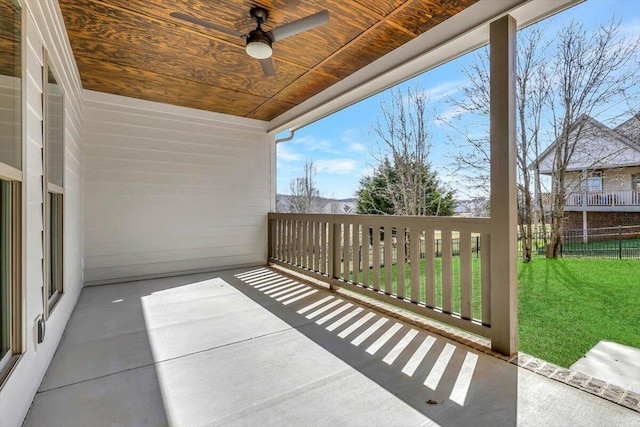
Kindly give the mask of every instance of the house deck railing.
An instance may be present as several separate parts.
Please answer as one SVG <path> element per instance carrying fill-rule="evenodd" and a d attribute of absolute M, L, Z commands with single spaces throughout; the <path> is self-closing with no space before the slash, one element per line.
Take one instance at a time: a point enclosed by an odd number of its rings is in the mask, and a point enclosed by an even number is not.
<path fill-rule="evenodd" d="M 392 304 L 479 335 L 491 337 L 491 293 L 489 241 L 490 237 L 490 218 L 416 217 L 394 216 L 299 214 L 269 213 L 269 261 L 326 282 L 333 287 L 343 287 Z"/>
<path fill-rule="evenodd" d="M 633 206 L 640 206 L 640 192 L 631 190 L 611 190 L 607 191 L 587 192 L 573 192 L 568 194 L 566 201 L 566 206 L 570 207 L 577 206 Z"/>

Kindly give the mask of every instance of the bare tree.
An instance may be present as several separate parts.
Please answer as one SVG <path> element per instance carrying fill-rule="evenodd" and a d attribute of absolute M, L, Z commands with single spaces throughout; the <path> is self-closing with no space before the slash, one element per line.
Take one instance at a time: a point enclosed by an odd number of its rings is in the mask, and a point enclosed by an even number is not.
<path fill-rule="evenodd" d="M 399 90 L 392 90 L 389 98 L 382 98 L 380 105 L 380 114 L 372 129 L 374 138 L 377 144 L 377 151 L 372 155 L 378 163 L 373 176 L 362 179 L 358 205 L 360 213 L 392 213 L 396 215 L 451 215 L 453 210 L 453 193 L 444 189 L 440 184 L 436 174 L 432 171 L 429 156 L 431 145 L 431 136 L 428 130 L 429 124 L 426 113 L 428 100 L 421 88 L 417 86 L 406 90 L 406 95 Z"/>
<path fill-rule="evenodd" d="M 590 116 L 605 104 L 616 103 L 622 106 L 638 80 L 638 68 L 632 65 L 637 60 L 640 50 L 640 39 L 626 40 L 618 36 L 620 25 L 612 19 L 595 34 L 588 33 L 581 24 L 572 21 L 557 34 L 557 52 L 549 67 L 550 93 L 548 104 L 550 115 L 549 120 L 555 135 L 553 154 L 554 173 L 552 177 L 551 220 L 551 237 L 546 249 L 547 257 L 554 258 L 559 256 L 562 244 L 564 212 L 566 200 L 566 171 L 580 141 L 588 130 L 587 121 L 578 119 L 584 116 Z"/>
<path fill-rule="evenodd" d="M 294 178 L 290 181 L 289 211 L 293 213 L 309 213 L 318 212 L 320 208 L 320 203 L 321 199 L 320 192 L 316 186 L 315 178 L 317 174 L 317 170 L 312 160 L 307 160 L 304 165 L 304 172 L 303 176 Z"/>
<path fill-rule="evenodd" d="M 518 125 L 517 130 L 517 146 L 516 159 L 518 175 L 518 190 L 519 194 L 518 221 L 522 245 L 522 256 L 524 262 L 529 262 L 532 256 L 533 246 L 534 207 L 532 187 L 532 179 L 536 188 L 540 187 L 540 177 L 539 168 L 533 168 L 533 175 L 529 166 L 535 159 L 541 145 L 541 137 L 540 126 L 545 103 L 548 98 L 549 90 L 548 80 L 545 74 L 545 56 L 547 45 L 543 42 L 544 28 L 534 27 L 521 33 L 518 40 L 520 54 L 517 58 L 517 77 L 516 81 L 517 99 L 516 112 Z"/>
<path fill-rule="evenodd" d="M 522 244 L 523 261 L 528 262 L 532 255 L 534 209 L 532 183 L 539 183 L 539 173 L 528 168 L 539 149 L 541 142 L 540 125 L 544 104 L 548 95 L 548 82 L 545 76 L 545 57 L 547 46 L 544 41 L 544 28 L 535 26 L 518 33 L 518 45 L 516 91 L 517 147 L 516 159 L 518 178 L 518 223 Z M 475 117 L 485 132 L 477 134 L 477 121 L 472 132 L 465 128 L 460 129 L 455 123 L 444 120 L 455 133 L 450 138 L 458 150 L 454 157 L 459 172 L 463 174 L 468 182 L 475 182 L 474 190 L 479 193 L 489 195 L 489 181 L 490 147 L 488 133 L 488 121 L 490 105 L 489 78 L 489 49 L 479 50 L 470 66 L 463 71 L 468 78 L 468 84 L 461 88 L 463 98 L 450 100 L 451 104 L 465 116 Z"/>
<path fill-rule="evenodd" d="M 554 165 L 555 172 L 551 190 L 551 242 L 545 242 L 548 257 L 557 257 L 562 241 L 562 222 L 564 218 L 565 189 L 565 173 L 579 139 L 583 137 L 586 130 L 576 123 L 579 116 L 592 113 L 616 100 L 623 101 L 637 80 L 637 68 L 627 66 L 638 56 L 638 40 L 632 42 L 619 40 L 618 33 L 619 26 L 611 21 L 608 26 L 602 28 L 594 35 L 590 35 L 581 25 L 571 22 L 561 27 L 557 34 L 555 46 L 545 42 L 546 27 L 534 26 L 518 32 L 518 43 L 516 93 L 518 196 L 518 223 L 522 239 L 523 261 L 528 262 L 532 256 L 533 220 L 536 210 L 540 211 L 541 229 L 546 231 L 544 195 L 538 160 L 542 152 L 542 144 L 549 141 L 544 129 L 550 129 L 555 138 Z M 488 48 L 477 53 L 473 63 L 464 71 L 470 81 L 462 89 L 463 98 L 449 101 L 460 111 L 460 117 L 475 117 L 480 119 L 485 131 L 478 136 L 478 126 L 472 126 L 473 133 L 451 121 L 444 121 L 454 133 L 450 138 L 458 150 L 454 157 L 459 170 L 476 184 L 476 189 L 488 189 L 490 164 L 488 131 L 489 99 Z"/>

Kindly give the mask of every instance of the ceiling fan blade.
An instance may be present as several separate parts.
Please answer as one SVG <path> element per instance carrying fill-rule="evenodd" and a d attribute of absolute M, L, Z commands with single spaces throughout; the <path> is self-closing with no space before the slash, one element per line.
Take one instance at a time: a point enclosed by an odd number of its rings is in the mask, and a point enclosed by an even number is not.
<path fill-rule="evenodd" d="M 268 58 L 259 60 L 262 67 L 264 75 L 267 76 L 273 76 L 275 75 L 275 71 L 272 59 L 271 60 L 271 57 Z"/>
<path fill-rule="evenodd" d="M 328 23 L 329 19 L 329 12 L 326 10 L 319 12 L 273 29 L 270 32 L 274 42 L 278 41 L 297 34 Z"/>
<path fill-rule="evenodd" d="M 243 38 L 244 34 L 239 32 L 204 20 L 196 18 L 190 15 L 179 12 L 172 12 L 169 16 L 182 20 L 210 29 L 216 30 L 224 33 Z"/>

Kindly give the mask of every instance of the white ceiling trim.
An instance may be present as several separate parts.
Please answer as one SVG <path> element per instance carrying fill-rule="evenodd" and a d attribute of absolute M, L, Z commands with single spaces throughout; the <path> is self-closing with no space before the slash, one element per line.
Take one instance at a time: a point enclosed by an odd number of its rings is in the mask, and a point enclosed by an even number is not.
<path fill-rule="evenodd" d="M 287 129 L 296 130 L 377 93 L 458 57 L 488 43 L 489 37 L 489 23 L 508 13 L 515 18 L 520 28 L 536 22 L 585 0 L 481 0 L 475 4 L 418 37 L 370 64 L 362 69 L 269 122 L 269 132 L 275 134 Z"/>

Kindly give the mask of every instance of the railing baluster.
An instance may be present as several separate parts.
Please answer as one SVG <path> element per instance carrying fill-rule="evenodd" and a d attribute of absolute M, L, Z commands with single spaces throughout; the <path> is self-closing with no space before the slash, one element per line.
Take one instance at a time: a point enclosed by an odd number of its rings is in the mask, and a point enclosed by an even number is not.
<path fill-rule="evenodd" d="M 404 298 L 405 292 L 405 269 L 406 247 L 406 231 L 404 227 L 396 228 L 396 259 L 397 257 L 396 266 L 397 266 L 396 273 L 397 280 L 396 287 L 396 295 L 400 298 Z"/>
<path fill-rule="evenodd" d="M 294 236 L 294 229 L 295 221 L 293 220 L 289 220 L 288 229 L 288 234 L 287 238 L 288 242 L 288 246 L 287 251 L 288 251 L 287 258 L 287 262 L 291 263 L 292 265 L 294 262 L 294 253 L 295 255 L 294 244 L 295 241 Z"/>
<path fill-rule="evenodd" d="M 314 242 L 315 234 L 314 232 L 315 228 L 315 221 L 309 220 L 307 223 L 307 232 L 308 236 L 307 245 L 307 268 L 311 270 L 315 270 L 314 266 L 315 260 Z"/>
<path fill-rule="evenodd" d="M 351 225 L 345 222 L 343 225 L 343 249 L 343 277 L 345 281 L 350 281 L 350 270 L 351 266 L 350 259 L 351 245 L 350 241 L 351 233 Z"/>
<path fill-rule="evenodd" d="M 392 243 L 392 227 L 384 226 L 384 257 L 385 279 L 385 285 L 384 287 L 385 293 L 390 294 L 392 293 L 392 250 L 393 252 Z"/>
<path fill-rule="evenodd" d="M 292 235 L 293 231 L 293 220 L 287 220 L 285 241 L 286 239 L 286 248 L 285 252 L 286 256 L 286 263 L 292 263 L 293 251 L 293 239 Z"/>
<path fill-rule="evenodd" d="M 353 258 L 353 268 L 352 281 L 355 283 L 359 283 L 360 257 L 360 226 L 357 224 L 352 224 L 352 236 Z"/>
<path fill-rule="evenodd" d="M 376 290 L 380 290 L 380 269 L 381 261 L 380 252 L 381 248 L 380 233 L 381 231 L 379 226 L 374 226 L 372 229 L 373 237 L 372 249 L 373 259 L 373 288 Z"/>
<path fill-rule="evenodd" d="M 411 285 L 411 301 L 417 303 L 420 301 L 420 248 L 421 244 L 420 239 L 420 230 L 416 227 L 411 227 L 410 230 L 409 240 L 410 244 L 410 261 L 411 279 L 410 277 Z"/>
<path fill-rule="evenodd" d="M 315 270 L 314 264 L 315 262 L 314 240 L 315 232 L 314 234 L 315 226 L 315 221 L 310 220 L 306 222 L 307 230 L 307 236 L 308 234 L 307 241 L 306 249 L 307 257 L 307 268 L 312 271 Z"/>
<path fill-rule="evenodd" d="M 273 255 L 273 251 L 272 247 L 273 243 L 273 223 L 274 222 L 269 219 L 267 221 L 267 259 L 270 259 Z"/>
<path fill-rule="evenodd" d="M 471 233 L 467 231 L 461 231 L 459 239 L 460 265 L 460 287 L 461 293 L 460 297 L 461 311 L 462 318 L 467 319 L 472 319 L 473 310 L 472 307 L 472 266 Z"/>
<path fill-rule="evenodd" d="M 307 253 L 308 237 L 308 222 L 302 219 L 301 224 L 302 242 L 300 250 L 301 259 L 300 260 L 300 266 L 304 268 L 308 268 L 308 262 L 307 258 L 308 252 Z"/>
<path fill-rule="evenodd" d="M 292 256 L 290 260 L 291 264 L 296 264 L 297 256 L 297 243 L 298 235 L 297 231 L 298 227 L 298 222 L 299 221 L 296 220 L 292 221 L 291 232 L 291 246 Z"/>
<path fill-rule="evenodd" d="M 441 251 L 442 255 L 441 259 L 442 273 L 442 292 L 443 304 L 442 308 L 445 313 L 453 313 L 452 306 L 452 242 L 451 229 L 441 229 L 441 236 L 442 246 Z"/>
<path fill-rule="evenodd" d="M 328 224 L 329 238 L 329 245 L 330 249 L 328 262 L 329 274 L 332 279 L 339 279 L 341 276 L 340 270 L 341 266 L 340 257 L 342 240 L 341 242 L 341 225 L 338 221 Z"/>
<path fill-rule="evenodd" d="M 268 220 L 268 257 L 270 258 L 275 257 L 275 250 L 276 244 L 275 240 L 276 234 L 276 230 L 277 220 Z"/>
<path fill-rule="evenodd" d="M 491 285 L 490 262 L 490 235 L 487 233 L 482 233 L 480 239 L 481 282 L 481 294 L 482 316 L 481 320 L 483 324 L 487 326 L 491 324 Z"/>
<path fill-rule="evenodd" d="M 367 287 L 369 286 L 370 257 L 370 227 L 367 225 L 362 225 L 362 251 L 361 249 L 362 256 L 362 284 Z"/>
<path fill-rule="evenodd" d="M 302 243 L 300 252 L 301 256 L 300 263 L 299 265 L 304 268 L 308 268 L 309 264 L 308 263 L 308 222 L 304 219 L 301 223 L 302 239 Z"/>
<path fill-rule="evenodd" d="M 329 249 L 328 239 L 327 232 L 327 223 L 323 221 L 320 224 L 320 266 L 321 264 L 320 270 L 322 273 L 329 274 L 329 269 L 327 265 L 327 253 Z"/>
<path fill-rule="evenodd" d="M 314 266 L 316 271 L 322 271 L 322 267 L 320 265 L 320 252 L 322 248 L 320 241 L 320 234 L 322 231 L 322 223 L 318 221 L 319 222 L 314 222 L 314 226 L 315 242 L 314 244 L 315 248 L 314 252 L 315 256 Z"/>
<path fill-rule="evenodd" d="M 297 219 L 294 223 L 293 239 L 294 239 L 293 243 L 294 251 L 294 256 L 293 261 L 294 265 L 300 265 L 301 231 L 301 221 Z"/>
<path fill-rule="evenodd" d="M 428 307 L 434 308 L 436 307 L 435 288 L 435 259 L 434 236 L 434 229 L 427 229 L 425 232 L 425 292 L 425 302 Z"/>
<path fill-rule="evenodd" d="M 342 242 L 342 229 L 343 225 L 336 221 L 332 226 L 333 231 L 332 234 L 333 238 L 333 242 L 331 246 L 333 249 L 332 257 L 333 269 L 333 278 L 338 279 L 342 277 L 340 270 L 341 263 L 340 257 L 341 249 L 343 250 L 344 246 Z"/>
<path fill-rule="evenodd" d="M 284 245 L 283 238 L 284 232 L 283 230 L 284 220 L 278 220 L 278 226 L 277 247 L 277 255 L 276 255 L 279 260 L 283 260 L 283 249 Z"/>

